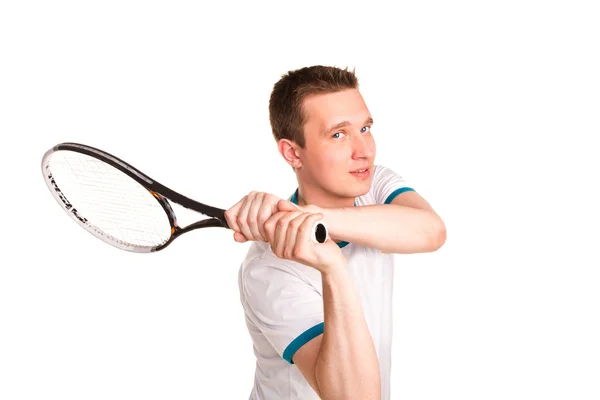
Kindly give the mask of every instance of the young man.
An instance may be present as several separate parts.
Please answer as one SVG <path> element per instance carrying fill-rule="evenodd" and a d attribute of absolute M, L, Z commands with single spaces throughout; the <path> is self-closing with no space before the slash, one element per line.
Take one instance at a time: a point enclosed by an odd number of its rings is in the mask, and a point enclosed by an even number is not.
<path fill-rule="evenodd" d="M 397 174 L 385 167 L 374 164 L 376 148 L 371 130 L 373 119 L 358 89 L 358 81 L 353 72 L 332 67 L 314 66 L 287 72 L 274 86 L 269 103 L 270 121 L 279 152 L 296 174 L 298 188 L 287 201 L 267 193 L 251 192 L 225 213 L 237 242 L 254 241 L 239 271 L 240 298 L 257 360 L 254 383 L 250 399 L 272 400 L 291 399 L 390 399 L 392 317 L 393 253 L 414 253 L 435 251 L 445 243 L 445 225 L 431 206 Z M 328 229 L 329 239 L 322 244 L 309 240 L 315 221 L 322 221 Z"/>

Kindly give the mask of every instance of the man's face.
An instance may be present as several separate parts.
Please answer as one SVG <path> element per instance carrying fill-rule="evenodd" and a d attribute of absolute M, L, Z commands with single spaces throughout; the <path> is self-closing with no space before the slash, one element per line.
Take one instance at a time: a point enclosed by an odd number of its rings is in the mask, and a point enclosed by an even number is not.
<path fill-rule="evenodd" d="M 302 164 L 300 176 L 304 183 L 314 191 L 321 192 L 324 199 L 353 198 L 367 193 L 370 188 L 373 167 L 376 151 L 375 142 L 370 130 L 372 123 L 371 115 L 359 91 L 353 89 L 332 93 L 314 95 L 304 99 L 304 111 L 307 119 L 304 128 L 305 148 L 298 151 Z M 365 168 L 367 172 L 356 172 Z"/>

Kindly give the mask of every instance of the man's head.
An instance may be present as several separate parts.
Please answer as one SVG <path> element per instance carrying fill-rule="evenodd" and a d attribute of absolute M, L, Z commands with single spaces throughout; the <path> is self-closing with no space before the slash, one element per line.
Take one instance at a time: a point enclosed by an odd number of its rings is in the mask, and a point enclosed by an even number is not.
<path fill-rule="evenodd" d="M 358 79 L 352 70 L 324 66 L 311 66 L 288 72 L 274 85 L 269 104 L 271 126 L 281 154 L 296 172 L 301 190 L 314 202 L 322 205 L 346 203 L 356 197 L 366 193 L 369 189 L 375 154 L 375 143 L 371 135 L 370 128 L 373 122 L 369 111 L 359 91 Z M 352 172 L 365 168 L 369 169 L 365 175 Z"/>

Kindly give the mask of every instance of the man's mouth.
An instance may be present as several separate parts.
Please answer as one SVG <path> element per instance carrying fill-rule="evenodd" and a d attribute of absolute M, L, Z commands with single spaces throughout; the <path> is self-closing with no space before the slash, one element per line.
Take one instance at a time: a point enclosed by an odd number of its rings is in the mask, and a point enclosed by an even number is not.
<path fill-rule="evenodd" d="M 370 168 L 367 167 L 367 168 L 358 169 L 350 172 L 352 175 L 356 177 L 361 179 L 365 179 L 369 177 L 370 175 Z"/>
<path fill-rule="evenodd" d="M 364 167 L 366 168 L 358 169 L 350 172 L 353 173 L 360 173 L 365 172 L 370 168 L 368 167 Z"/>

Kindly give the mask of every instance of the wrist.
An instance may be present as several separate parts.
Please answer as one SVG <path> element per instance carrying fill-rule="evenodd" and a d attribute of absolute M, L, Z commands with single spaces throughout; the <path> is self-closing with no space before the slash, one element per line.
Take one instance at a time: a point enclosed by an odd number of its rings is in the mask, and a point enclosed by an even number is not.
<path fill-rule="evenodd" d="M 323 216 L 322 220 L 327 227 L 328 233 L 331 240 L 338 242 L 346 240 L 344 237 L 345 236 L 341 230 L 343 224 L 339 223 L 345 219 L 344 215 L 346 212 L 346 208 L 322 208 L 320 212 Z"/>
<path fill-rule="evenodd" d="M 325 267 L 320 270 L 323 282 L 331 281 L 334 280 L 338 280 L 340 276 L 343 276 L 348 274 L 345 263 L 335 263 Z"/>
<path fill-rule="evenodd" d="M 302 212 L 305 212 L 313 214 L 323 213 L 323 211 L 324 209 L 318 206 L 314 205 L 306 205 L 302 206 L 298 206 Z"/>

